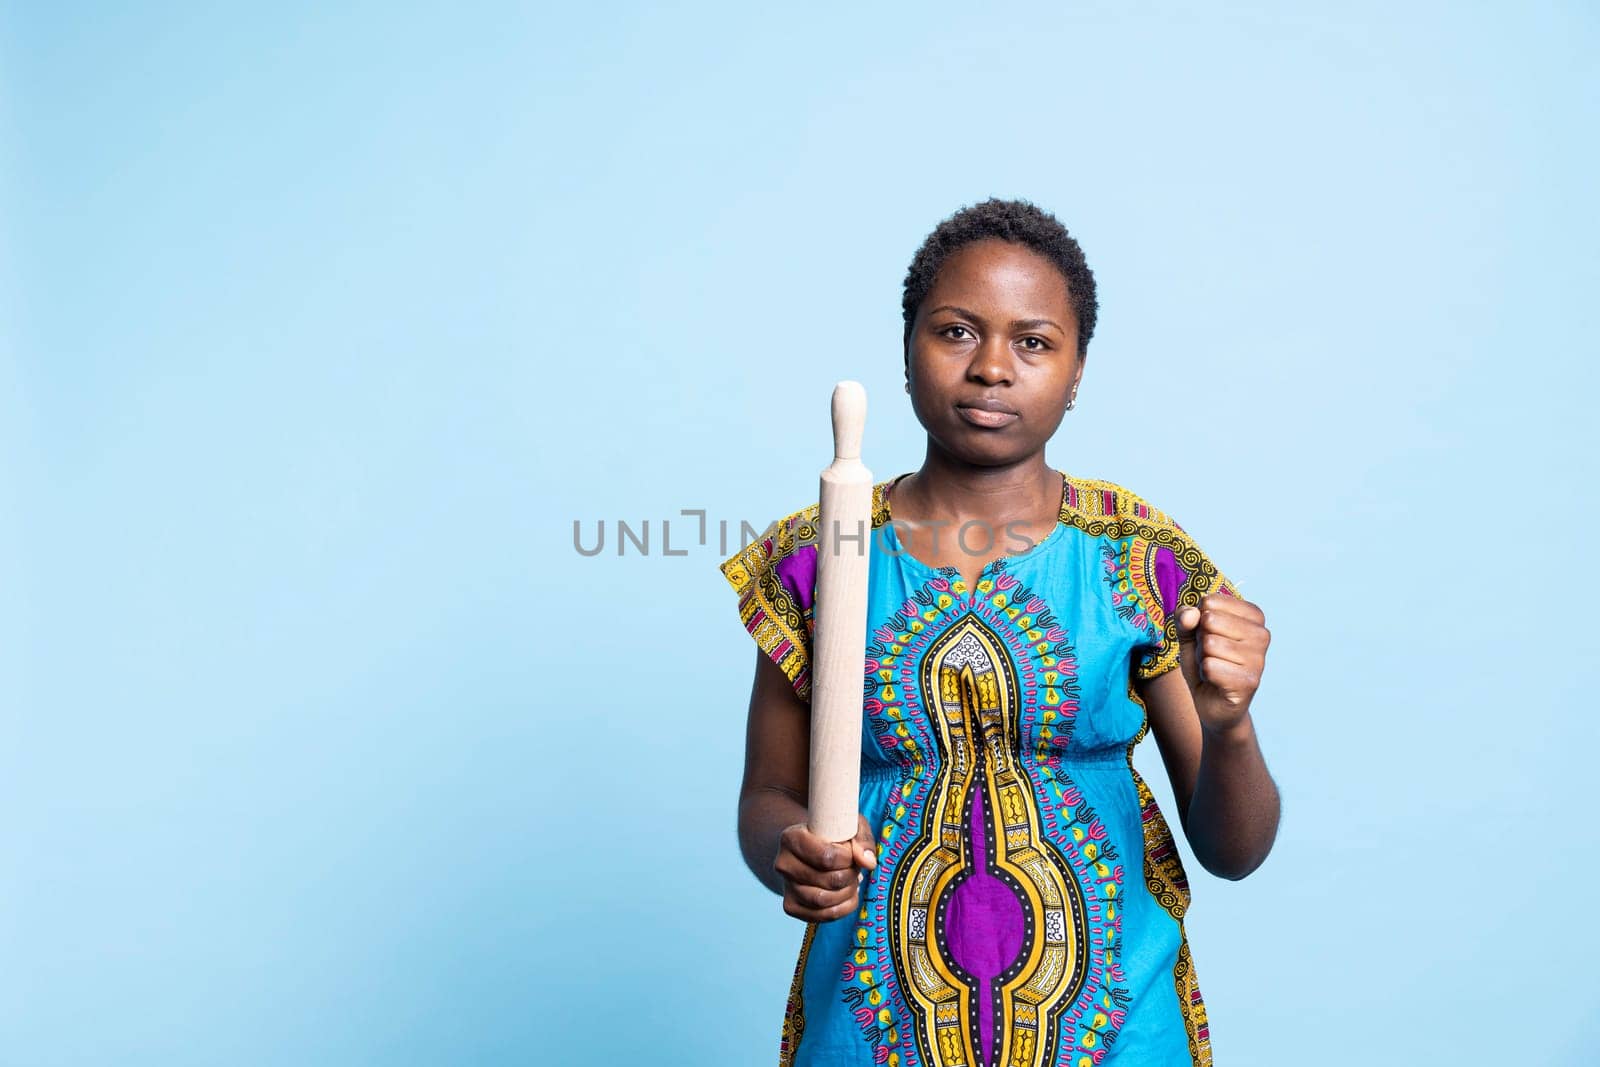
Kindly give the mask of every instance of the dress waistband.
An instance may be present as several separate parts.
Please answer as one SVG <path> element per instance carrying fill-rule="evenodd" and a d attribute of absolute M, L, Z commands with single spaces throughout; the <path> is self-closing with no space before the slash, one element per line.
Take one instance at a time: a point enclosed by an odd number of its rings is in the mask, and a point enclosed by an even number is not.
<path fill-rule="evenodd" d="M 1126 747 L 1106 747 L 1088 750 L 1068 750 L 1060 753 L 1060 764 L 1068 768 L 1076 766 L 1105 766 L 1126 767 L 1129 761 Z M 910 764 L 887 763 L 863 758 L 860 769 L 861 782 L 876 782 L 902 780 L 911 777 Z M 1030 753 L 1026 755 L 1013 753 L 1014 757 L 1027 765 L 1038 766 L 1041 762 Z"/>

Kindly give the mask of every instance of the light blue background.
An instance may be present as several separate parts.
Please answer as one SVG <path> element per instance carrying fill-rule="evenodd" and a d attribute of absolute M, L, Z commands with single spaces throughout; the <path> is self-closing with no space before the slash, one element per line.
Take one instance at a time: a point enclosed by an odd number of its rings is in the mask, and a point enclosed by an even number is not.
<path fill-rule="evenodd" d="M 9 1064 L 769 1064 L 801 929 L 741 866 L 732 830 L 752 653 L 711 545 L 660 556 L 660 522 L 688 507 L 757 525 L 809 503 L 828 453 L 827 392 L 837 378 L 862 379 L 874 401 L 866 456 L 880 478 L 916 468 L 924 440 L 900 392 L 899 289 L 911 252 L 942 216 L 988 195 L 1029 197 L 1080 237 L 1099 280 L 1103 312 L 1080 400 L 1049 454 L 1057 467 L 1122 482 L 1173 513 L 1266 612 L 1276 638 L 1255 715 L 1286 805 L 1277 851 L 1242 884 L 1195 875 L 1190 931 L 1222 1064 L 1592 1063 L 1600 1056 L 1591 573 L 1600 225 L 1595 206 L 1600 20 L 1586 3 L 926 6 L 668 10 L 638 5 L 412 7 L 377 4 L 236 10 L 36 4 L 0 15 L 0 959 L 0 1061 Z M 653 520 L 652 556 L 578 556 L 572 521 Z"/>

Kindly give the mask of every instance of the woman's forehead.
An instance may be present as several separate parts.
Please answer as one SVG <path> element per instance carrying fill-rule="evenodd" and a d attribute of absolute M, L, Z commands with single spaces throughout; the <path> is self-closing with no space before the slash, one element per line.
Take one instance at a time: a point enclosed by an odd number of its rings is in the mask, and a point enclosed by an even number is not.
<path fill-rule="evenodd" d="M 959 295 L 970 301 L 982 299 L 1011 306 L 1020 303 L 1034 305 L 1041 310 L 1066 306 L 1069 302 L 1066 280 L 1053 262 L 1025 245 L 994 239 L 985 239 L 962 247 L 948 257 L 940 267 L 925 304 L 931 308 Z"/>

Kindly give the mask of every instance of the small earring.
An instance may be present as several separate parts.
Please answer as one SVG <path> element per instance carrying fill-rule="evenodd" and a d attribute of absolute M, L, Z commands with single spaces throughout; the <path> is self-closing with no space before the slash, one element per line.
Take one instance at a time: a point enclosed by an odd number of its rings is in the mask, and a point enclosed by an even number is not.
<path fill-rule="evenodd" d="M 1070 399 L 1068 405 L 1066 405 L 1066 410 L 1070 411 L 1074 410 L 1076 401 L 1076 394 L 1075 391 Z"/>
<path fill-rule="evenodd" d="M 906 381 L 904 386 L 905 390 L 909 395 L 910 389 L 909 381 Z"/>

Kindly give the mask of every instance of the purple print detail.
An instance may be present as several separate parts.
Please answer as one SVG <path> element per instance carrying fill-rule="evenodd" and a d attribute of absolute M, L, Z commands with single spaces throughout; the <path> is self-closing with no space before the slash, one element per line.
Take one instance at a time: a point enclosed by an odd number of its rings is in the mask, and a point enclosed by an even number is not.
<path fill-rule="evenodd" d="M 815 545 L 802 545 L 774 565 L 774 572 L 802 611 L 809 612 L 813 606 L 817 569 L 817 549 Z"/>
<path fill-rule="evenodd" d="M 986 1066 L 996 1061 L 993 1034 L 993 982 L 1016 962 L 1025 944 L 1024 907 L 1010 887 L 990 873 L 987 846 L 988 823 L 984 784 L 980 778 L 974 789 L 970 829 L 973 855 L 972 873 L 953 891 L 946 910 L 945 933 L 952 960 L 971 975 L 977 982 L 974 998 L 977 1002 L 980 1040 L 979 1061 Z"/>
<path fill-rule="evenodd" d="M 1155 551 L 1155 577 L 1162 604 L 1163 613 L 1169 615 L 1176 610 L 1178 590 L 1188 575 L 1178 563 L 1173 552 L 1167 547 L 1157 547 Z"/>

